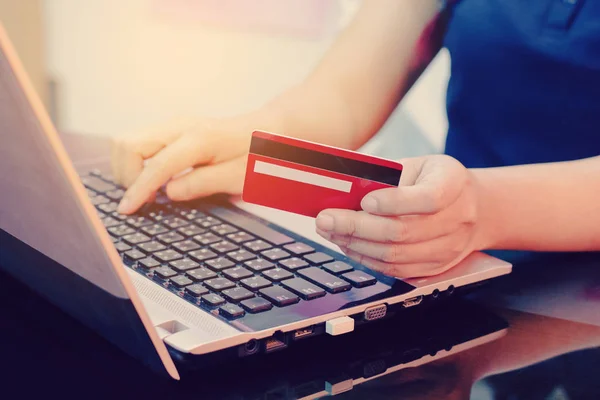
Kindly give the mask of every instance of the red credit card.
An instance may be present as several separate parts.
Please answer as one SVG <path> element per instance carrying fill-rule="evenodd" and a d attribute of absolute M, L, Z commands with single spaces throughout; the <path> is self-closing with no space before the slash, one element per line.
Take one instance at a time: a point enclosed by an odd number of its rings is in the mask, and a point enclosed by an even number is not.
<path fill-rule="evenodd" d="M 374 190 L 398 186 L 403 166 L 396 162 L 351 151 L 270 133 L 255 131 L 252 136 L 242 197 L 247 202 L 314 217 L 321 211 L 328 208 L 336 208 L 359 210 L 362 197 Z"/>

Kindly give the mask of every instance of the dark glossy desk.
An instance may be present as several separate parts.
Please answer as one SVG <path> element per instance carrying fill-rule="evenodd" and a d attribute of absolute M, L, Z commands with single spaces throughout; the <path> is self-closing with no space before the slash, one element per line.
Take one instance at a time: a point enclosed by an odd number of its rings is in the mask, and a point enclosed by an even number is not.
<path fill-rule="evenodd" d="M 446 399 L 600 399 L 600 256 L 596 254 L 582 255 L 551 255 L 533 262 L 516 265 L 512 275 L 495 282 L 472 296 L 472 301 L 484 304 L 511 324 L 505 337 L 492 342 L 418 367 L 405 369 L 371 380 L 335 397 L 345 399 Z M 210 371 L 189 372 L 180 383 L 156 376 L 140 364 L 30 291 L 27 287 L 0 272 L 0 398 L 98 398 L 275 399 L 297 398 L 300 392 L 284 382 L 294 382 L 299 370 L 294 367 L 303 363 L 305 369 L 326 363 L 317 356 L 309 359 L 280 352 L 271 359 L 255 364 L 216 367 Z M 108 146 L 105 140 L 65 134 L 65 142 L 76 163 L 99 157 L 106 157 Z M 348 352 L 363 344 L 349 340 Z M 336 357 L 324 353 L 322 357 Z"/>

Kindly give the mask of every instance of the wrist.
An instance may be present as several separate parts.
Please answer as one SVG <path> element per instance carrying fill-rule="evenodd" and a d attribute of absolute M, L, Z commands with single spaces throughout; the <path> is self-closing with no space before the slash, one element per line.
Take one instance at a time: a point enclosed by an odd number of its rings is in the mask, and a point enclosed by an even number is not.
<path fill-rule="evenodd" d="M 476 250 L 496 249 L 502 241 L 504 226 L 502 222 L 503 219 L 501 211 L 501 207 L 496 206 L 498 199 L 493 192 L 494 184 L 491 182 L 493 177 L 491 173 L 490 169 L 469 169 L 473 182 L 477 204 L 477 231 L 475 243 Z"/>

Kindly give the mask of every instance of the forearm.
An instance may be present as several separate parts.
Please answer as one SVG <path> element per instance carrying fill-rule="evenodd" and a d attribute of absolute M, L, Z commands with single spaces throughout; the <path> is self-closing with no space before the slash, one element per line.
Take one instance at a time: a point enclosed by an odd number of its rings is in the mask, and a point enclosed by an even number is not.
<path fill-rule="evenodd" d="M 290 89 L 250 116 L 258 128 L 276 131 L 287 135 L 352 149 L 358 148 L 378 131 L 393 110 L 413 79 L 415 45 L 428 22 L 434 17 L 437 11 L 437 0 L 375 0 L 365 2 L 352 23 L 339 37 L 313 73 L 301 84 Z"/>
<path fill-rule="evenodd" d="M 482 249 L 503 249 L 545 251 L 583 251 L 600 250 L 600 157 L 567 162 L 472 170 L 480 195 L 480 209 L 481 241 L 479 245 Z"/>

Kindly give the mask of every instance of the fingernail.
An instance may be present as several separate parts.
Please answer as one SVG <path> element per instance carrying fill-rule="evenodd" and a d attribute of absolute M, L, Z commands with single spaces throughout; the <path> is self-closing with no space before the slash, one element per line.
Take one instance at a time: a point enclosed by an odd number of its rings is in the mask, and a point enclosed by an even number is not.
<path fill-rule="evenodd" d="M 334 220 L 332 216 L 325 214 L 319 214 L 317 217 L 316 222 L 316 226 L 320 229 L 326 231 L 328 231 L 333 230 L 334 226 Z"/>
<path fill-rule="evenodd" d="M 132 204 L 129 198 L 125 197 L 121 200 L 121 201 L 117 209 L 117 212 L 121 214 L 125 214 L 129 212 Z"/>
<path fill-rule="evenodd" d="M 361 202 L 361 206 L 364 211 L 371 212 L 376 212 L 378 209 L 378 202 L 376 198 L 372 196 L 365 196 Z"/>

